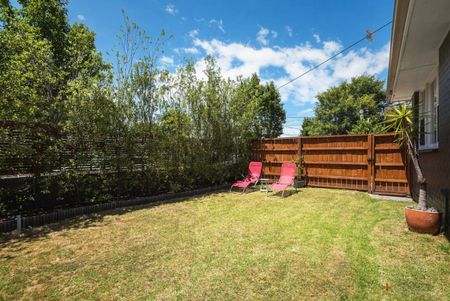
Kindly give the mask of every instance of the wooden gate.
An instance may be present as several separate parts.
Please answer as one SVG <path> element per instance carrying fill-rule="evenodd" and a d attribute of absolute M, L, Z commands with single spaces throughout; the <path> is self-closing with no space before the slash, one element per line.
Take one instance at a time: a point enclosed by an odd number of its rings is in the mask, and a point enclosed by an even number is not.
<path fill-rule="evenodd" d="M 319 136 L 288 138 L 264 139 L 253 142 L 252 159 L 263 162 L 263 175 L 272 178 L 279 176 L 280 167 L 283 162 L 301 162 L 304 167 L 302 176 L 307 186 L 350 189 L 366 191 L 373 193 L 395 195 L 410 195 L 410 189 L 408 183 L 409 170 L 405 154 L 396 142 L 393 134 L 382 134 L 378 135 L 349 135 Z"/>
<path fill-rule="evenodd" d="M 374 193 L 387 194 L 410 195 L 409 179 L 410 173 L 410 166 L 405 151 L 403 151 L 395 141 L 395 137 L 392 135 L 373 135 L 372 156 L 373 160 L 371 168 L 372 168 L 373 177 L 371 191 Z"/>

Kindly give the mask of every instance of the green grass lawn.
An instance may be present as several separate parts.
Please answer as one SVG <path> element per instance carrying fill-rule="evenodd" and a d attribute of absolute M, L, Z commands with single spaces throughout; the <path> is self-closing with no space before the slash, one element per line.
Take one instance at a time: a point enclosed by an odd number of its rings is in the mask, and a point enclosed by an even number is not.
<path fill-rule="evenodd" d="M 260 191 L 245 194 L 231 193 L 220 193 L 173 203 L 168 203 L 137 210 L 120 210 L 68 221 L 28 236 L 1 241 L 0 246 L 0 299 L 9 300 L 238 300 L 301 300 L 305 299 L 344 300 L 450 300 L 450 245 L 443 236 L 434 237 L 408 232 L 404 221 L 403 208 L 408 203 L 374 200 L 364 193 L 338 190 L 303 189 L 298 193 L 284 199 L 270 197 Z"/>

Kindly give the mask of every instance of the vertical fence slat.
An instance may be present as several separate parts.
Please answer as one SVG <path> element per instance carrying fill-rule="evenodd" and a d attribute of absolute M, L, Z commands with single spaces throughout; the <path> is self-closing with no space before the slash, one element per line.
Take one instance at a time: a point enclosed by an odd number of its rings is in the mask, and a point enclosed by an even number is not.
<path fill-rule="evenodd" d="M 374 189 L 374 165 L 372 161 L 374 160 L 374 136 L 372 135 L 368 135 L 367 139 L 368 149 L 368 155 L 367 153 L 368 158 L 367 162 L 368 176 L 368 180 L 367 178 L 368 184 L 368 191 L 369 193 L 373 193 Z"/>

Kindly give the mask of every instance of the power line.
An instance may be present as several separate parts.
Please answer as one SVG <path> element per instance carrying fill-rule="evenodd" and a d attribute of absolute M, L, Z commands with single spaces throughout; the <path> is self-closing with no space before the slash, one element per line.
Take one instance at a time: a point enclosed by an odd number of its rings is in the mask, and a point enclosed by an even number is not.
<path fill-rule="evenodd" d="M 296 77 L 290 80 L 277 88 L 278 89 L 280 89 L 300 78 L 330 61 L 331 60 L 335 58 L 339 55 L 347 51 L 358 44 L 367 39 L 370 41 L 374 39 L 373 38 L 374 34 L 381 30 L 392 23 L 392 21 L 388 22 L 377 29 L 373 31 L 367 31 L 365 36 L 339 52 L 332 56 L 328 58 L 328 59 L 313 67 Z"/>

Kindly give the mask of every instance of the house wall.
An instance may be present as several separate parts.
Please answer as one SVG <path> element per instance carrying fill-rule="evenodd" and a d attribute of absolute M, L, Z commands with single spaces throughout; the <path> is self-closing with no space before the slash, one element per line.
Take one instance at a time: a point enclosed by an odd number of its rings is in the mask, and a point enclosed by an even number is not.
<path fill-rule="evenodd" d="M 450 32 L 449 32 L 439 50 L 439 140 L 439 149 L 420 153 L 420 161 L 424 175 L 427 181 L 428 194 L 428 198 L 430 205 L 444 212 L 444 197 L 440 190 L 444 188 L 450 188 Z M 413 175 L 413 196 L 416 200 L 418 196 L 418 185 Z M 413 102 L 418 102 L 418 93 L 414 93 Z"/>

